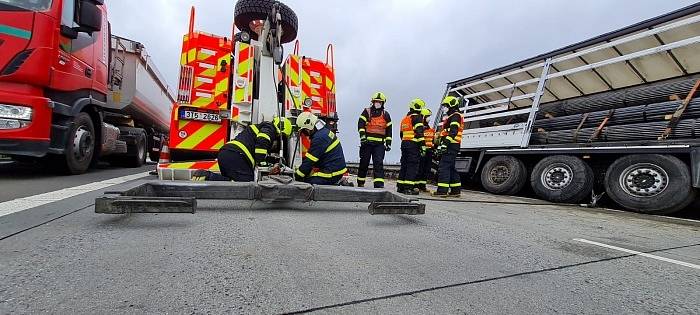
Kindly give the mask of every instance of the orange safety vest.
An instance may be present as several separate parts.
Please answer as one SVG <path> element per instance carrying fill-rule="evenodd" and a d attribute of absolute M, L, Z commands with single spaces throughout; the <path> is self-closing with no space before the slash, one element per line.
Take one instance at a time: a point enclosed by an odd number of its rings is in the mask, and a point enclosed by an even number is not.
<path fill-rule="evenodd" d="M 445 117 L 445 118 L 442 123 L 442 128 L 440 136 L 444 138 L 445 137 L 449 135 L 448 132 L 449 127 L 448 122 L 450 118 L 453 115 L 459 115 L 459 126 L 457 135 L 454 140 L 455 140 L 457 144 L 460 144 L 462 140 L 463 131 L 464 127 L 464 119 L 460 112 L 456 112 L 449 116 Z"/>
<path fill-rule="evenodd" d="M 367 135 L 368 134 L 380 136 L 386 136 L 386 130 L 388 122 L 385 117 L 385 113 L 383 111 L 381 115 L 376 117 L 372 117 L 369 109 L 366 109 L 367 115 L 370 119 L 365 126 Z"/>
<path fill-rule="evenodd" d="M 424 130 L 425 142 L 426 146 L 429 148 L 433 148 L 434 146 L 434 142 L 433 142 L 435 134 L 435 130 L 432 128 L 428 127 Z"/>
<path fill-rule="evenodd" d="M 418 114 L 409 114 L 402 119 L 401 124 L 401 133 L 402 141 L 412 141 L 415 137 L 414 127 L 413 122 L 413 116 Z"/>

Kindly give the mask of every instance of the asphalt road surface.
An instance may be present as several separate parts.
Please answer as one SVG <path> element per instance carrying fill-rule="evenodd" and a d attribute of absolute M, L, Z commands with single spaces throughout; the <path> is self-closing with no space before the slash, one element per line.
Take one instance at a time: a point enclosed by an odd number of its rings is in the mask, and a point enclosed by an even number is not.
<path fill-rule="evenodd" d="M 219 204 L 205 202 L 198 214 L 100 215 L 94 213 L 94 198 L 105 191 L 123 190 L 145 181 L 141 179 L 95 190 L 0 217 L 0 314 L 45 312 L 52 313 L 294 313 L 298 312 L 375 314 L 574 313 L 664 313 L 700 314 L 700 222 L 687 220 L 655 218 L 621 212 L 549 205 L 520 198 L 504 198 L 471 193 L 458 201 L 426 200 L 427 214 L 420 216 L 369 216 L 365 204 L 324 204 L 275 206 L 248 202 Z"/>

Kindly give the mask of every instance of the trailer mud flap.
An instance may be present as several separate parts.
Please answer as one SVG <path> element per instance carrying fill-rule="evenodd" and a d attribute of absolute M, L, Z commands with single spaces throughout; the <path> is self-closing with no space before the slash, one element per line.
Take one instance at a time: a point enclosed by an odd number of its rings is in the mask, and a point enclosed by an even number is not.
<path fill-rule="evenodd" d="M 691 163 L 692 179 L 693 187 L 698 188 L 700 188 L 700 147 L 694 147 L 691 151 Z"/>
<path fill-rule="evenodd" d="M 425 213 L 425 204 L 417 203 L 415 199 L 410 199 L 398 194 L 384 190 L 334 186 L 319 186 L 278 179 L 256 183 L 210 182 L 197 183 L 191 182 L 169 182 L 159 181 L 149 182 L 120 193 L 107 193 L 102 197 L 97 198 L 95 204 L 95 212 L 103 214 L 158 213 L 196 213 L 198 199 L 231 201 L 238 200 L 257 200 L 268 203 L 305 202 L 317 201 L 332 202 L 369 203 L 368 212 L 373 215 L 384 214 L 396 214 L 419 215 Z"/>

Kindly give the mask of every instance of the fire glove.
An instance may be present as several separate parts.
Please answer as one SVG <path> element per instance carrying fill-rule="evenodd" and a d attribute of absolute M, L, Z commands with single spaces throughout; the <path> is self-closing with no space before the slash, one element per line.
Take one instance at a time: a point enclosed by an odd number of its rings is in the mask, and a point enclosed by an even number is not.
<path fill-rule="evenodd" d="M 282 166 L 278 163 L 274 165 L 273 165 L 270 171 L 270 175 L 278 175 L 282 173 Z"/>
<path fill-rule="evenodd" d="M 266 161 L 263 160 L 263 161 L 258 162 L 258 166 L 261 167 L 267 167 L 271 165 Z"/>
<path fill-rule="evenodd" d="M 391 144 L 389 143 L 385 143 L 385 151 L 389 152 L 390 150 L 391 152 Z"/>
<path fill-rule="evenodd" d="M 421 146 L 420 151 L 421 158 L 422 156 L 423 158 L 426 154 L 427 150 L 427 146 Z"/>
<path fill-rule="evenodd" d="M 363 133 L 360 137 L 360 142 L 361 144 L 365 144 L 367 141 L 367 139 L 365 135 Z"/>

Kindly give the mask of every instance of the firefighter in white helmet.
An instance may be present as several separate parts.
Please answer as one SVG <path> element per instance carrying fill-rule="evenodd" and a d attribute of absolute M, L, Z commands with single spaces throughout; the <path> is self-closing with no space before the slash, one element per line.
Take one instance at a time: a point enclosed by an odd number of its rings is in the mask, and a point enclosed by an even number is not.
<path fill-rule="evenodd" d="M 313 114 L 309 112 L 303 112 L 297 119 L 296 124 L 302 134 L 310 137 L 310 146 L 303 158 L 301 166 L 295 172 L 295 179 L 316 185 L 337 185 L 341 184 L 344 174 L 347 173 L 347 169 L 342 147 L 338 138 L 335 133 L 325 126 L 324 122 L 320 120 Z"/>

